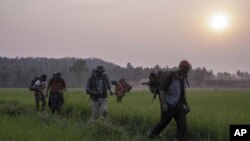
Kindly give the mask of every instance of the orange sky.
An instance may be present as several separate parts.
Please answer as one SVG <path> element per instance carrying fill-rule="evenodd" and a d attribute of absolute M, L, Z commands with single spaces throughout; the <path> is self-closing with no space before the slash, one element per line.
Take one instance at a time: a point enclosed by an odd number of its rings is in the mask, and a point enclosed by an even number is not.
<path fill-rule="evenodd" d="M 250 0 L 187 0 L 189 1 L 178 0 L 73 0 L 0 0 L 0 56 L 16 57 L 29 56 L 62 57 L 66 56 L 87 58 L 88 57 L 97 57 L 124 66 L 129 62 L 136 66 L 150 67 L 158 64 L 161 66 L 175 66 L 182 59 L 187 59 L 192 63 L 194 67 L 203 66 L 216 71 L 225 71 L 234 72 L 238 69 L 245 71 L 250 69 L 249 61 L 250 45 L 249 39 L 250 35 L 250 16 L 249 14 Z M 228 14 L 232 19 L 227 31 L 219 33 L 212 30 L 208 25 L 207 19 L 214 11 L 222 11 Z"/>

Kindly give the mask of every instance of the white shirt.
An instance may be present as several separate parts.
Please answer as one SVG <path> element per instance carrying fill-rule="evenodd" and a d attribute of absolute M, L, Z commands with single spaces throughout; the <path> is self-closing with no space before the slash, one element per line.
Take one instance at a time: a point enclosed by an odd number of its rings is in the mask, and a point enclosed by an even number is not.
<path fill-rule="evenodd" d="M 45 89 L 47 81 L 43 82 L 39 80 L 38 80 L 34 83 L 34 87 L 38 89 L 40 90 L 38 91 L 43 91 Z"/>

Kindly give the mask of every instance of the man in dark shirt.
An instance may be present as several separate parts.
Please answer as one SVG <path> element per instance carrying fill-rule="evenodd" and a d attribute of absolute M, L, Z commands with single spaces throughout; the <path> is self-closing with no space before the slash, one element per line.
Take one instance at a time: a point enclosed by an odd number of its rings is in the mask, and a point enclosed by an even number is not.
<path fill-rule="evenodd" d="M 63 91 L 67 90 L 66 89 L 66 84 L 64 80 L 61 76 L 61 73 L 57 72 L 59 73 L 54 74 L 52 78 L 49 81 L 48 88 L 47 86 L 46 93 L 46 98 L 48 95 L 48 91 L 50 91 L 49 94 L 49 102 L 48 104 L 52 111 L 53 114 L 56 110 L 59 113 L 61 110 L 61 108 L 64 102 L 63 94 Z"/>
<path fill-rule="evenodd" d="M 107 74 L 104 73 L 105 71 L 103 67 L 102 66 L 98 66 L 97 69 L 92 71 L 92 75 L 88 80 L 86 87 L 86 93 L 90 95 L 92 110 L 92 119 L 90 120 L 94 121 L 101 115 L 105 120 L 107 115 L 108 109 L 108 103 L 107 94 L 107 90 L 109 90 L 111 95 L 112 95 L 112 93 L 109 82 L 108 79 L 109 81 Z"/>

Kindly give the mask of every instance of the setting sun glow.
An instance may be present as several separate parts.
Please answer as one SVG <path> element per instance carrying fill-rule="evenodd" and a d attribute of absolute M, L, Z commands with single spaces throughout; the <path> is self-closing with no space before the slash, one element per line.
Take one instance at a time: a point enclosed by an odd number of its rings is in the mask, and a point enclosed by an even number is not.
<path fill-rule="evenodd" d="M 230 20 L 228 15 L 224 13 L 215 13 L 210 17 L 209 24 L 210 26 L 213 30 L 218 31 L 222 31 L 226 29 L 230 24 Z"/>

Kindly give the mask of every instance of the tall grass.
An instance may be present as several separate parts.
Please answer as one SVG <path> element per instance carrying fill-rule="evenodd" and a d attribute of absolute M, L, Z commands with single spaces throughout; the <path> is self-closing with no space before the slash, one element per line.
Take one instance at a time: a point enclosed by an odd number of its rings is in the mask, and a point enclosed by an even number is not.
<path fill-rule="evenodd" d="M 116 103 L 115 96 L 109 97 L 109 114 L 108 121 L 99 121 L 96 123 L 89 122 L 91 114 L 89 99 L 82 89 L 74 89 L 68 90 L 65 94 L 65 103 L 61 114 L 52 115 L 48 109 L 44 112 L 36 112 L 33 94 L 27 90 L 21 89 L 0 89 L 0 140 L 6 141 L 11 140 L 19 140 L 27 141 L 31 140 L 40 141 L 60 140 L 64 141 L 72 140 L 76 141 L 93 140 L 115 141 L 119 140 L 126 141 L 126 140 L 133 141 L 147 140 L 145 133 L 159 121 L 160 115 L 159 103 L 157 98 L 152 104 L 152 94 L 145 90 L 141 90 L 133 91 L 125 97 L 122 103 Z M 203 140 L 217 140 L 219 141 L 228 140 L 229 124 L 250 124 L 250 102 L 250 90 L 204 90 L 188 90 L 188 99 L 191 110 L 187 117 L 188 119 L 189 139 L 198 141 Z M 173 120 L 163 132 L 162 137 L 158 140 L 174 140 L 176 128 L 175 122 Z"/>

